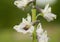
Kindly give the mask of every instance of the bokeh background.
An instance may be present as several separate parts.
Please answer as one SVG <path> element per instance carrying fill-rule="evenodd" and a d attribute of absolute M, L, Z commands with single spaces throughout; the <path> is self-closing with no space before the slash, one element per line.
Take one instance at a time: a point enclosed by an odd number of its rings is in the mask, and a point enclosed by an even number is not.
<path fill-rule="evenodd" d="M 13 26 L 20 23 L 21 22 L 21 18 L 24 17 L 26 17 L 28 11 L 29 13 L 28 9 L 27 11 L 23 11 L 15 6 L 14 4 L 14 0 L 0 0 L 0 42 L 32 42 L 32 39 L 28 36 L 30 35 L 24 35 L 15 31 L 13 28 Z M 45 19 L 41 17 L 37 18 L 41 20 L 40 21 L 42 24 L 44 30 L 47 30 L 48 34 L 49 38 L 50 36 L 49 42 L 60 42 L 60 0 L 57 0 L 57 3 L 51 6 L 52 8 L 52 12 L 56 14 L 57 15 L 57 19 L 51 22 L 50 23 L 45 20 Z"/>

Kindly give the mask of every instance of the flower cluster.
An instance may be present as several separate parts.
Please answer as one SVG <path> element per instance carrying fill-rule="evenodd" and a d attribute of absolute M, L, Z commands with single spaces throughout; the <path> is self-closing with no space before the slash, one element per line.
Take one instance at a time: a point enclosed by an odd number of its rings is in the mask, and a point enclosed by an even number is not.
<path fill-rule="evenodd" d="M 27 18 L 25 20 L 23 17 L 22 21 L 23 22 L 18 25 L 15 25 L 14 28 L 17 32 L 22 32 L 23 34 L 27 34 L 28 33 L 32 34 L 34 30 L 34 26 L 32 25 L 31 16 L 28 14 Z M 43 30 L 40 22 L 37 27 L 37 30 L 36 30 L 38 42 L 48 42 L 47 31 L 43 32 Z"/>
<path fill-rule="evenodd" d="M 32 11 L 32 18 L 31 18 L 30 14 L 27 15 L 27 18 L 22 18 L 22 22 L 19 25 L 15 25 L 14 28 L 17 32 L 21 32 L 21 33 L 26 34 L 29 33 L 33 35 L 33 40 L 35 39 L 36 40 L 36 36 L 38 41 L 38 42 L 48 42 L 48 40 L 49 39 L 47 35 L 47 31 L 44 31 L 42 28 L 40 21 L 37 20 L 37 18 L 38 16 L 41 16 L 46 19 L 48 22 L 53 21 L 54 19 L 56 19 L 56 15 L 51 12 L 51 7 L 49 6 L 49 4 L 47 4 L 44 9 L 42 9 L 39 6 L 37 6 L 37 9 L 35 5 L 35 0 L 17 0 L 14 3 L 18 8 L 21 8 L 24 9 L 30 2 L 33 2 L 34 4 L 33 4 L 34 8 L 32 8 L 33 11 Z M 39 10 L 39 14 L 36 14 L 36 9 Z M 34 40 L 33 42 L 35 42 Z M 34 2 L 33 1 L 34 1 Z M 38 24 L 38 25 L 37 25 Z"/>

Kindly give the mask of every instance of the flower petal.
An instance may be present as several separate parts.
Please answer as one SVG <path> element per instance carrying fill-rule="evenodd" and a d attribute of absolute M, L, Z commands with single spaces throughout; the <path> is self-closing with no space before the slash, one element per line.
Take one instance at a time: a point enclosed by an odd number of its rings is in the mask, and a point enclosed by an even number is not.
<path fill-rule="evenodd" d="M 31 26 L 28 31 L 28 32 L 32 34 L 34 30 L 34 26 Z"/>
<path fill-rule="evenodd" d="M 46 12 L 49 7 L 49 4 L 47 4 L 44 9 L 44 12 Z"/>
<path fill-rule="evenodd" d="M 47 11 L 49 12 L 44 13 L 43 16 L 48 22 L 53 21 L 55 18 L 56 20 L 56 15 L 52 13 L 51 14 L 51 9 L 50 7 Z"/>
<path fill-rule="evenodd" d="M 51 7 L 49 7 L 47 11 L 50 12 L 51 12 Z"/>
<path fill-rule="evenodd" d="M 37 34 L 41 34 L 43 31 L 41 24 L 40 22 L 37 27 L 37 31 L 36 29 Z"/>
<path fill-rule="evenodd" d="M 27 21 L 31 23 L 31 18 L 30 14 L 27 14 Z"/>

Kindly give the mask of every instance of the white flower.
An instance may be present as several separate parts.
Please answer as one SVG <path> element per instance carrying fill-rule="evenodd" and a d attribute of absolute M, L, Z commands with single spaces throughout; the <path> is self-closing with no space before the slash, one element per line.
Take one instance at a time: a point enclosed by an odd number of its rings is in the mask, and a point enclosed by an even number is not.
<path fill-rule="evenodd" d="M 37 31 L 37 36 L 38 42 L 48 42 L 47 31 L 44 32 L 42 28 L 41 23 L 39 23 L 37 27 L 36 33 Z"/>
<path fill-rule="evenodd" d="M 37 30 L 36 31 L 38 36 L 41 36 L 39 35 L 43 33 L 43 30 L 40 22 L 37 27 Z"/>
<path fill-rule="evenodd" d="M 54 20 L 55 18 L 56 20 L 56 15 L 52 13 L 51 12 L 51 7 L 49 7 L 49 4 L 47 4 L 44 9 L 41 10 L 43 14 L 43 17 L 49 22 Z"/>
<path fill-rule="evenodd" d="M 47 31 L 43 32 L 41 36 L 38 38 L 38 42 L 48 42 L 49 37 L 48 39 L 47 35 Z"/>
<path fill-rule="evenodd" d="M 25 20 L 23 17 L 22 21 L 23 22 L 18 25 L 15 25 L 14 28 L 17 32 L 22 32 L 24 34 L 28 33 L 32 33 L 34 31 L 34 27 L 31 23 L 31 16 L 29 14 Z"/>
<path fill-rule="evenodd" d="M 26 5 L 30 2 L 34 0 L 16 0 L 15 2 L 14 0 L 14 5 L 15 5 L 19 8 L 25 9 L 23 8 L 26 7 Z"/>

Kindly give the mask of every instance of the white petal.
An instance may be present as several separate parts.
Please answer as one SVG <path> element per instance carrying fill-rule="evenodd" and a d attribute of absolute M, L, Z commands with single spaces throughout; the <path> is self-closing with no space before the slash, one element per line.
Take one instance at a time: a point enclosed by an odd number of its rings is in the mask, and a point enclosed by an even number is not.
<path fill-rule="evenodd" d="M 56 20 L 56 15 L 52 13 L 47 13 L 46 15 L 45 13 L 43 17 L 49 22 L 54 20 L 55 18 Z"/>
<path fill-rule="evenodd" d="M 51 7 L 49 7 L 47 11 L 50 12 L 51 12 Z"/>
<path fill-rule="evenodd" d="M 44 9 L 41 10 L 43 14 L 47 14 L 51 12 L 51 7 L 49 7 L 49 4 L 47 4 Z"/>
<path fill-rule="evenodd" d="M 28 31 L 28 32 L 32 34 L 34 30 L 34 26 L 31 26 Z"/>
<path fill-rule="evenodd" d="M 37 27 L 37 30 L 36 31 L 38 35 L 42 33 L 43 31 L 41 24 L 40 22 Z"/>
<path fill-rule="evenodd" d="M 18 25 L 16 25 L 12 28 L 15 29 L 16 31 L 19 30 Z"/>
<path fill-rule="evenodd" d="M 49 4 L 47 4 L 44 9 L 44 12 L 46 12 L 49 7 Z"/>
<path fill-rule="evenodd" d="M 55 20 L 57 16 L 55 14 L 51 13 L 51 15 Z"/>
<path fill-rule="evenodd" d="M 22 31 L 20 27 L 18 26 L 20 25 L 15 25 L 14 28 L 17 32 L 21 32 Z"/>
<path fill-rule="evenodd" d="M 47 31 L 46 31 L 42 33 L 40 37 L 39 39 L 38 37 L 38 41 L 41 42 L 48 42 Z"/>
<path fill-rule="evenodd" d="M 27 14 L 27 21 L 31 23 L 31 18 L 30 14 Z"/>
<path fill-rule="evenodd" d="M 44 40 L 46 42 L 48 41 L 47 32 L 48 31 L 45 31 L 42 36 L 42 37 Z"/>
<path fill-rule="evenodd" d="M 26 19 L 22 18 L 22 22 L 25 23 Z"/>

